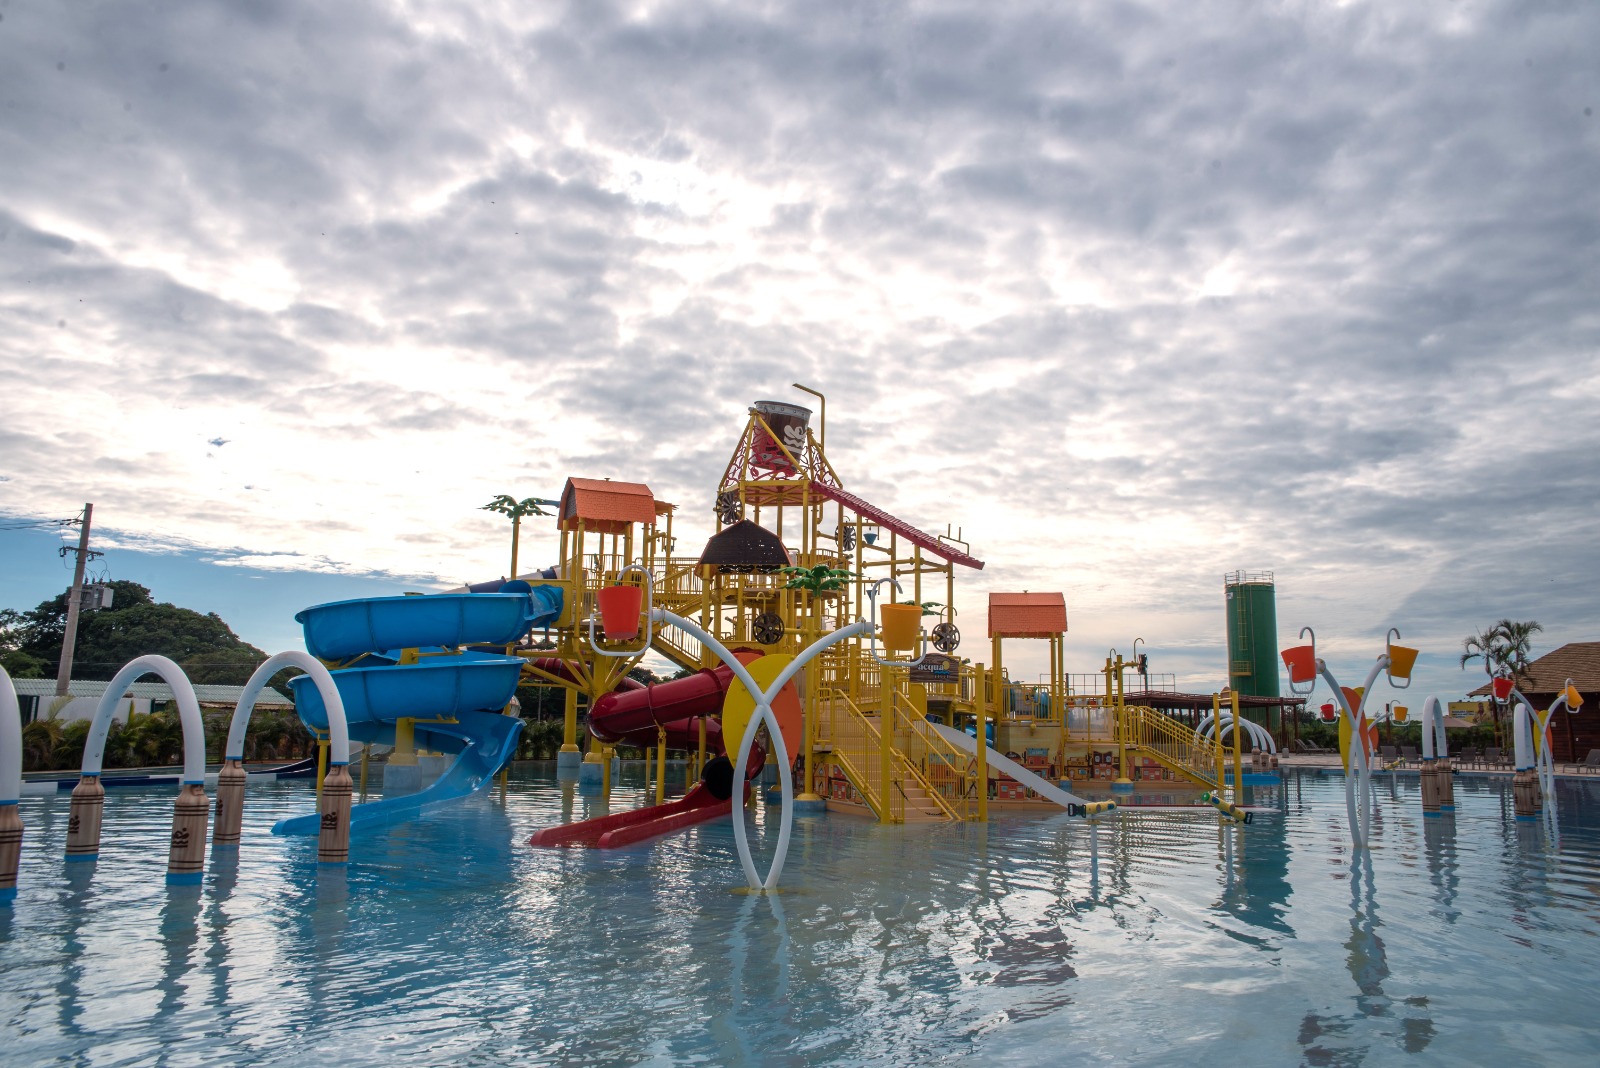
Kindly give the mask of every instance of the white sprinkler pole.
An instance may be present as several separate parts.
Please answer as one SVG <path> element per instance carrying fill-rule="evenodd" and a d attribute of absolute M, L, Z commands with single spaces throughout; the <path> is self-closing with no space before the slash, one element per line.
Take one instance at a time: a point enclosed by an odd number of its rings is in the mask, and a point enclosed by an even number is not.
<path fill-rule="evenodd" d="M 739 681 L 756 700 L 756 709 L 741 738 L 734 767 L 734 783 L 742 795 L 749 755 L 761 723 L 767 723 L 782 781 L 782 798 L 779 835 L 769 872 L 764 879 L 758 876 L 750 850 L 742 810 L 736 810 L 733 821 L 737 850 L 749 886 L 752 890 L 775 891 L 786 858 L 793 819 L 793 787 L 791 767 L 782 731 L 770 706 L 779 693 L 810 660 L 838 641 L 871 630 L 871 622 L 859 621 L 824 636 L 809 646 L 787 665 L 765 690 L 758 686 L 744 665 L 717 639 L 694 623 L 665 609 L 652 609 L 651 620 L 670 624 L 684 630 L 714 652 L 732 671 Z"/>

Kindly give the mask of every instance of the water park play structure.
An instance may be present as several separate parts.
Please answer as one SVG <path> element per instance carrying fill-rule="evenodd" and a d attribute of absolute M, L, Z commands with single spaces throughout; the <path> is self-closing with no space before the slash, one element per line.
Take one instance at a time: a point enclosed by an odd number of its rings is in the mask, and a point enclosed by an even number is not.
<path fill-rule="evenodd" d="M 826 404 L 816 433 L 806 407 L 768 400 L 752 406 L 711 502 L 718 530 L 695 556 L 678 553 L 677 509 L 640 483 L 569 477 L 558 500 L 497 498 L 514 525 L 510 577 L 441 593 L 332 602 L 299 612 L 307 652 L 278 653 L 253 674 L 230 726 L 222 769 L 216 775 L 215 847 L 237 848 L 248 777 L 241 756 L 254 700 L 275 672 L 291 667 L 298 714 L 320 742 L 317 810 L 276 823 L 275 834 L 319 836 L 318 860 L 344 863 L 352 830 L 411 818 L 486 787 L 513 757 L 522 725 L 512 701 L 519 684 L 561 692 L 564 732 L 557 773 L 584 793 L 609 794 L 616 747 L 641 748 L 656 769 L 654 805 L 540 829 L 531 845 L 621 847 L 737 812 L 764 766 L 776 772 L 780 813 L 774 856 L 764 876 L 755 867 L 742 818 L 732 821 L 742 868 L 752 890 L 776 887 L 794 815 L 834 810 L 892 823 L 987 820 L 994 809 L 1050 808 L 1088 817 L 1147 809 L 1210 811 L 1247 821 L 1245 750 L 1259 766 L 1276 748 L 1267 730 L 1241 715 L 1238 690 L 1213 696 L 1211 713 L 1195 725 L 1128 699 L 1124 675 L 1145 662 L 1109 651 L 1094 688 L 1069 683 L 1065 657 L 1066 603 L 1061 592 L 993 592 L 988 600 L 986 663 L 964 658 L 955 604 L 958 573 L 985 567 L 956 532 L 933 536 L 846 489 L 826 454 Z M 172 685 L 184 731 L 184 764 L 170 847 L 168 879 L 176 884 L 201 878 L 208 814 L 201 719 L 186 679 L 169 659 L 142 656 L 119 671 L 97 710 L 72 804 L 67 859 L 92 860 L 100 854 L 103 750 L 116 700 L 129 681 L 152 671 Z M 1371 805 L 1372 724 L 1363 703 L 1379 672 L 1403 686 L 1417 652 L 1394 644 L 1392 639 L 1361 688 L 1343 689 L 1311 645 L 1282 652 L 1294 688 L 1326 679 L 1341 707 L 1347 760 L 1347 803 L 1354 842 L 1365 845 Z M 20 832 L 13 787 L 15 698 L 0 710 L 0 892 L 13 885 Z M 531 573 L 517 567 L 521 518 L 548 510 L 557 530 L 556 561 Z M 1006 642 L 1046 642 L 1049 671 L 1036 683 L 1011 677 Z M 1518 768 L 1538 780 L 1533 724 L 1548 721 L 1519 703 Z M 380 800 L 366 801 L 366 754 L 372 743 L 391 746 Z M 629 675 L 650 654 L 680 668 L 680 678 L 645 684 Z M 684 796 L 667 798 L 665 767 L 673 751 L 687 762 Z M 714 788 L 708 769 L 718 757 L 733 765 L 728 790 Z M 365 743 L 359 791 L 350 771 L 351 742 Z M 11 687 L 0 673 L 0 703 Z"/>

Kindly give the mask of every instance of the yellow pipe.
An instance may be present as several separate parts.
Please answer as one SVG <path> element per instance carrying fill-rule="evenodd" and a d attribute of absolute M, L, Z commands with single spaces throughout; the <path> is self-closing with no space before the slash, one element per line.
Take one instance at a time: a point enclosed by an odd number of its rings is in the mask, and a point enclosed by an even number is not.
<path fill-rule="evenodd" d="M 988 788 L 986 739 L 987 735 L 987 709 L 986 674 L 984 664 L 975 664 L 976 690 L 976 732 L 977 736 L 976 763 L 976 776 L 977 818 L 978 822 L 987 822 L 987 792 Z"/>
<path fill-rule="evenodd" d="M 414 731 L 415 719 L 411 717 L 401 717 L 396 721 L 394 750 L 391 754 L 388 763 L 394 766 L 415 766 L 417 762 L 415 748 Z"/>
<path fill-rule="evenodd" d="M 652 780 L 652 767 L 655 753 L 653 748 L 648 747 L 644 747 L 644 774 L 646 790 L 648 791 Z"/>
<path fill-rule="evenodd" d="M 880 804 L 880 823 L 891 823 L 891 790 L 890 775 L 891 747 L 893 731 L 893 683 L 892 669 L 885 664 L 879 690 L 880 766 L 879 788 Z"/>
<path fill-rule="evenodd" d="M 580 752 L 577 741 L 578 693 L 575 687 L 567 687 L 564 692 L 564 739 L 561 752 Z"/>
<path fill-rule="evenodd" d="M 667 755 L 666 733 L 663 727 L 658 727 L 658 743 L 656 764 L 657 771 L 655 797 L 657 806 L 665 802 L 665 767 Z"/>
<path fill-rule="evenodd" d="M 1241 803 L 1242 797 L 1242 779 L 1241 756 L 1243 731 L 1240 716 L 1239 696 L 1237 690 L 1230 690 L 1233 721 L 1233 762 L 1234 766 L 1233 799 L 1236 804 Z"/>
<path fill-rule="evenodd" d="M 1218 793 L 1223 790 L 1225 776 L 1223 750 L 1220 741 L 1220 695 L 1213 693 L 1213 722 L 1215 744 L 1214 748 L 1216 761 L 1215 773 Z"/>

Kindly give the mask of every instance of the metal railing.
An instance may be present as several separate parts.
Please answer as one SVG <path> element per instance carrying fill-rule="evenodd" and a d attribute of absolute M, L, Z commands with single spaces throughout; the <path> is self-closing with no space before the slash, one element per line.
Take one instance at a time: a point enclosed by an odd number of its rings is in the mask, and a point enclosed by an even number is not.
<path fill-rule="evenodd" d="M 826 714 L 819 717 L 819 724 L 825 727 L 827 741 L 832 747 L 831 760 L 839 766 L 854 787 L 882 822 L 903 822 L 905 798 L 901 790 L 884 788 L 890 779 L 882 765 L 882 736 L 877 723 L 860 710 L 843 690 L 831 689 L 820 695 L 819 707 L 826 706 Z M 883 799 L 888 796 L 888 814 L 885 818 Z"/>
<path fill-rule="evenodd" d="M 976 765 L 972 757 L 936 732 L 905 695 L 895 692 L 893 703 L 895 753 L 904 763 L 906 773 L 914 778 L 936 804 L 952 819 L 965 821 L 976 819 L 977 791 Z"/>
<path fill-rule="evenodd" d="M 1126 706 L 1122 713 L 1123 741 L 1137 753 L 1147 754 L 1169 768 L 1212 789 L 1218 788 L 1217 771 L 1220 752 L 1214 739 L 1197 734 L 1192 728 L 1151 708 L 1142 706 Z"/>

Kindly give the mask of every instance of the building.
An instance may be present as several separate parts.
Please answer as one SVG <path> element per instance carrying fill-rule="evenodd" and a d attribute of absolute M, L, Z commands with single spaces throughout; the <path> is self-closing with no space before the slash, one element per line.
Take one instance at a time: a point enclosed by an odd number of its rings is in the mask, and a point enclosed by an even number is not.
<path fill-rule="evenodd" d="M 1549 708 L 1570 678 L 1584 699 L 1580 713 L 1557 712 L 1550 725 L 1553 758 L 1558 763 L 1581 762 L 1591 749 L 1600 749 L 1600 642 L 1578 642 L 1565 645 L 1533 661 L 1523 679 L 1519 681 L 1519 689 L 1538 710 Z M 1469 697 L 1487 697 L 1491 690 L 1486 684 L 1470 692 Z"/>
<path fill-rule="evenodd" d="M 68 702 L 55 710 L 55 718 L 63 723 L 92 717 L 109 684 L 108 680 L 74 680 L 69 683 Z M 21 708 L 21 717 L 24 724 L 47 717 L 56 697 L 56 679 L 25 679 L 13 681 Z M 116 722 L 126 722 L 129 712 L 146 714 L 156 706 L 174 700 L 172 689 L 166 682 L 135 682 L 127 687 L 115 717 Z M 235 685 L 193 684 L 193 690 L 202 710 L 225 710 L 231 712 L 237 705 L 245 687 Z M 262 689 L 255 706 L 256 710 L 293 710 L 293 701 L 271 687 Z"/>

